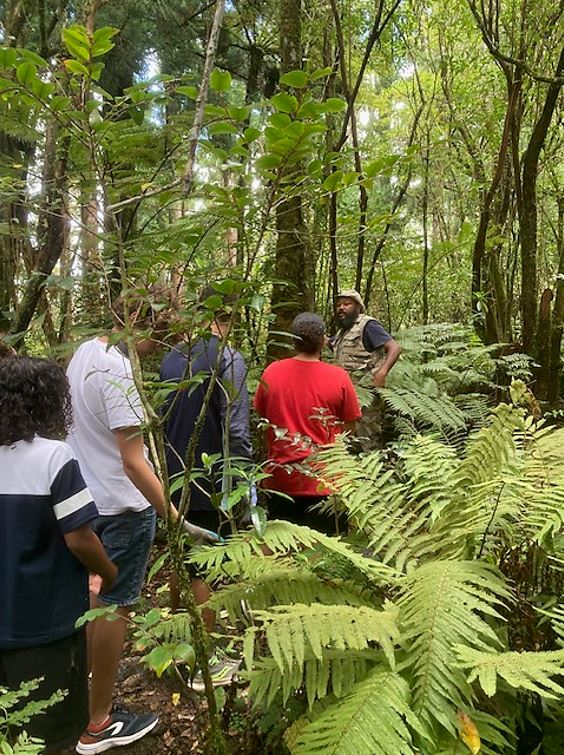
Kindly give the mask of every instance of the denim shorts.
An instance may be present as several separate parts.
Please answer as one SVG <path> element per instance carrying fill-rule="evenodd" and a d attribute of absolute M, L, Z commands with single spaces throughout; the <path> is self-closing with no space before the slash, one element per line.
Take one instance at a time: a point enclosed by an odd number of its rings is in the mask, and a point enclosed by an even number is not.
<path fill-rule="evenodd" d="M 93 523 L 93 529 L 100 539 L 108 556 L 118 567 L 118 574 L 116 582 L 110 591 L 98 596 L 100 602 L 108 605 L 129 606 L 134 604 L 140 599 L 151 548 L 154 539 L 156 526 L 156 512 L 151 506 L 141 511 L 125 511 L 117 515 L 99 516 Z"/>

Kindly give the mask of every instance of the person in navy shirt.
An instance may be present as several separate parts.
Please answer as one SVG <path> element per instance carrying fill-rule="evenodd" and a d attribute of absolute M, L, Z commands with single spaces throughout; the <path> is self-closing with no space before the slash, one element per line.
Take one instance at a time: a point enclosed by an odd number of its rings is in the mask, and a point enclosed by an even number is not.
<path fill-rule="evenodd" d="M 27 732 L 44 740 L 46 753 L 58 751 L 76 743 L 88 720 L 87 664 L 85 630 L 75 630 L 76 620 L 89 608 L 88 577 L 89 570 L 102 578 L 102 591 L 110 589 L 117 575 L 117 568 L 109 559 L 89 524 L 99 515 L 71 448 L 63 441 L 70 419 L 70 397 L 65 373 L 56 363 L 42 359 L 15 356 L 0 360 L 0 593 L 4 602 L 0 617 L 0 686 L 15 690 L 22 682 L 44 677 L 33 697 L 42 701 L 59 689 L 67 691 L 65 698 L 26 725 Z"/>

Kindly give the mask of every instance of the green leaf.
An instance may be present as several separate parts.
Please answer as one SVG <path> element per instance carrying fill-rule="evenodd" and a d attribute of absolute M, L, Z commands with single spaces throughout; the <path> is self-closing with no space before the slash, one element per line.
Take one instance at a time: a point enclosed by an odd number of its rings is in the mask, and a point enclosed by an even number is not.
<path fill-rule="evenodd" d="M 305 71 L 301 70 L 294 70 L 284 74 L 280 78 L 280 84 L 283 85 L 295 88 L 302 88 L 306 87 L 308 82 L 309 76 Z"/>
<path fill-rule="evenodd" d="M 270 102 L 277 111 L 285 113 L 291 113 L 296 111 L 299 103 L 296 97 L 285 92 L 281 92 L 271 97 Z"/>
<path fill-rule="evenodd" d="M 25 48 L 17 48 L 17 52 L 20 57 L 25 60 L 31 62 L 38 67 L 44 67 L 48 65 L 45 59 L 34 52 Z"/>
<path fill-rule="evenodd" d="M 327 67 L 315 69 L 309 76 L 310 80 L 314 81 L 327 76 L 333 72 L 333 67 L 327 65 Z"/>
<path fill-rule="evenodd" d="M 32 83 L 31 89 L 38 99 L 46 101 L 49 97 L 55 90 L 55 86 L 46 82 L 42 81 L 38 76 Z"/>
<path fill-rule="evenodd" d="M 300 107 L 297 113 L 297 117 L 302 119 L 309 118 L 316 118 L 320 113 L 324 112 L 324 105 L 316 103 L 310 100 L 306 100 Z"/>
<path fill-rule="evenodd" d="M 244 130 L 243 135 L 246 142 L 250 142 L 254 141 L 260 137 L 261 132 L 255 128 L 249 127 Z"/>
<path fill-rule="evenodd" d="M 185 96 L 190 99 L 195 100 L 197 99 L 198 91 L 196 87 L 187 85 L 187 86 L 183 85 L 176 88 L 176 93 Z"/>
<path fill-rule="evenodd" d="M 228 108 L 228 114 L 235 122 L 239 123 L 245 121 L 249 117 L 250 111 L 250 107 L 240 107 L 232 106 Z"/>
<path fill-rule="evenodd" d="M 148 573 L 146 581 L 147 585 L 160 570 L 168 559 L 168 551 L 165 551 L 156 560 L 151 567 Z"/>
<path fill-rule="evenodd" d="M 103 617 L 108 621 L 114 621 L 120 618 L 120 615 L 116 613 L 118 606 L 114 604 L 114 605 L 91 609 L 87 611 L 80 617 L 79 617 L 75 623 L 75 628 L 79 629 L 87 623 L 94 620 Z"/>
<path fill-rule="evenodd" d="M 226 108 L 223 108 L 216 105 L 211 104 L 207 104 L 204 109 L 205 114 L 211 117 L 225 117 L 227 114 Z"/>
<path fill-rule="evenodd" d="M 214 282 L 213 287 L 216 291 L 222 294 L 227 295 L 231 294 L 236 288 L 237 284 L 235 280 L 228 278 L 220 281 Z"/>
<path fill-rule="evenodd" d="M 105 66 L 105 64 L 101 62 L 96 62 L 91 67 L 91 75 L 93 80 L 97 81 L 100 77 L 103 70 Z"/>
<path fill-rule="evenodd" d="M 87 62 L 90 57 L 90 42 L 85 28 L 79 25 L 76 25 L 63 29 L 62 35 L 65 46 L 74 57 L 83 62 Z"/>
<path fill-rule="evenodd" d="M 13 67 L 16 63 L 17 58 L 17 54 L 15 48 L 11 47 L 0 47 L 0 67 L 8 68 Z"/>
<path fill-rule="evenodd" d="M 322 167 L 322 161 L 319 159 L 313 159 L 307 166 L 307 171 L 308 175 L 312 176 L 317 174 L 321 171 Z"/>
<path fill-rule="evenodd" d="M 299 729 L 295 745 L 290 747 L 292 755 L 360 755 L 413 755 L 420 751 L 413 746 L 410 728 L 421 731 L 421 725 L 410 709 L 409 686 L 401 677 L 377 666 L 361 681 L 356 684 L 347 695 L 340 699 L 330 695 L 327 701 L 317 705 L 309 716 L 305 717 L 304 726 Z"/>
<path fill-rule="evenodd" d="M 115 27 L 102 27 L 94 32 L 92 36 L 92 57 L 96 57 L 104 54 L 114 47 L 114 43 L 110 40 L 119 33 L 119 29 Z"/>
<path fill-rule="evenodd" d="M 325 112 L 332 113 L 337 113 L 343 111 L 346 107 L 346 103 L 343 99 L 337 98 L 328 98 L 323 104 L 323 108 Z"/>
<path fill-rule="evenodd" d="M 107 27 L 102 27 L 94 31 L 92 38 L 94 42 L 111 39 L 119 33 L 120 29 L 116 27 L 106 26 Z"/>
<path fill-rule="evenodd" d="M 58 111 L 65 110 L 69 107 L 70 103 L 70 98 L 61 95 L 57 95 L 51 99 L 50 104 L 50 109 L 56 112 Z"/>
<path fill-rule="evenodd" d="M 234 125 L 225 121 L 221 121 L 212 124 L 207 127 L 209 134 L 213 135 L 228 134 L 238 134 L 238 129 Z"/>
<path fill-rule="evenodd" d="M 229 90 L 232 81 L 231 74 L 227 71 L 223 71 L 216 69 L 212 73 L 210 77 L 210 85 L 211 89 L 215 91 L 222 92 Z"/>
<path fill-rule="evenodd" d="M 65 67 L 72 73 L 82 75 L 88 76 L 88 69 L 83 64 L 76 60 L 70 59 L 66 59 L 64 62 Z"/>
<path fill-rule="evenodd" d="M 266 301 L 265 296 L 261 294 L 255 293 L 252 297 L 249 305 L 251 309 L 253 309 L 258 312 L 262 311 Z"/>
<path fill-rule="evenodd" d="M 260 170 L 271 170 L 278 167 L 282 161 L 282 157 L 278 155 L 264 155 L 257 159 L 255 163 L 255 167 Z"/>
<path fill-rule="evenodd" d="M 156 674 L 159 679 L 166 669 L 172 664 L 174 656 L 174 645 L 166 644 L 152 649 L 143 659 L 147 664 Z"/>
<path fill-rule="evenodd" d="M 37 68 L 33 63 L 29 62 L 24 62 L 19 65 L 16 70 L 16 76 L 19 82 L 24 86 L 30 88 L 37 76 Z"/>
<path fill-rule="evenodd" d="M 292 123 L 292 119 L 285 113 L 273 113 L 268 119 L 270 124 L 277 129 L 284 129 L 288 127 Z"/>
<path fill-rule="evenodd" d="M 108 40 L 103 40 L 93 44 L 91 50 L 91 58 L 102 56 L 111 50 L 115 46 L 114 43 Z"/>
<path fill-rule="evenodd" d="M 127 109 L 130 117 L 136 125 L 140 126 L 143 124 L 145 112 L 143 108 L 135 107 L 132 106 Z"/>
<path fill-rule="evenodd" d="M 342 170 L 337 170 L 332 173 L 327 177 L 323 183 L 323 187 L 326 191 L 333 192 L 338 188 L 342 181 L 344 173 Z"/>

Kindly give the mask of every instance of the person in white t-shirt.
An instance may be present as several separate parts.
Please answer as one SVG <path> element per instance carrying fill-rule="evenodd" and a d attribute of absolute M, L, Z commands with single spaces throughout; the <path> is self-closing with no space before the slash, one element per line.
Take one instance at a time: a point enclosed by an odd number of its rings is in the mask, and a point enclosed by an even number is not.
<path fill-rule="evenodd" d="M 68 440 L 78 459 L 85 479 L 95 501 L 100 515 L 93 525 L 108 555 L 118 565 L 118 579 L 111 590 L 97 596 L 93 605 L 115 605 L 124 620 L 113 621 L 97 620 L 89 629 L 89 650 L 92 672 L 90 695 L 90 722 L 76 748 L 79 753 L 96 753 L 140 739 L 157 725 L 158 719 L 154 714 L 138 715 L 112 708 L 113 686 L 127 630 L 125 618 L 140 597 L 151 547 L 155 532 L 156 512 L 166 519 L 166 505 L 161 484 L 148 460 L 142 432 L 143 414 L 140 398 L 135 386 L 125 340 L 111 345 L 107 336 L 100 336 L 84 343 L 77 349 L 68 367 L 67 373 L 71 388 L 74 421 Z M 140 336 L 134 339 L 137 353 L 142 357 L 154 352 L 165 325 L 163 316 L 157 314 L 147 299 L 130 295 L 127 302 L 133 326 Z M 192 537 L 212 541 L 218 537 L 184 522 L 185 528 Z M 114 303 L 118 333 L 123 327 L 123 301 Z M 173 505 L 169 512 L 176 521 L 178 514 Z M 156 288 L 149 292 L 149 297 L 163 292 Z"/>

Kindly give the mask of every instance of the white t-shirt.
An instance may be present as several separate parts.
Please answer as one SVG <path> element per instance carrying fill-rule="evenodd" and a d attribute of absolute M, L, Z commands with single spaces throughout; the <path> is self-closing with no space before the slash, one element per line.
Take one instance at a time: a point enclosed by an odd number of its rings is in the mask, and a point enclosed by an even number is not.
<path fill-rule="evenodd" d="M 130 361 L 114 346 L 109 347 L 104 341 L 96 338 L 82 344 L 75 353 L 67 369 L 71 390 L 73 413 L 73 424 L 67 440 L 77 457 L 85 480 L 101 515 L 115 515 L 127 510 L 141 511 L 151 505 L 128 477 L 124 470 L 114 430 L 129 427 L 139 427 L 144 420 L 140 398 L 133 381 Z"/>

